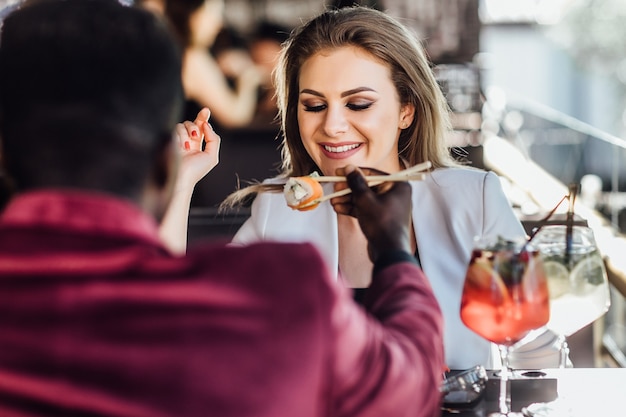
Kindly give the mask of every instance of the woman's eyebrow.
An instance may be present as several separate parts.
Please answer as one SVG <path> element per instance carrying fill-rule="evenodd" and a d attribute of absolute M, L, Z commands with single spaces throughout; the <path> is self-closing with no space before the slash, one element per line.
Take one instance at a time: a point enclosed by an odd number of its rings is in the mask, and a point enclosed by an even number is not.
<path fill-rule="evenodd" d="M 341 97 L 345 97 L 358 93 L 365 91 L 368 91 L 375 92 L 375 90 L 371 88 L 367 87 L 360 87 L 353 89 L 345 91 L 346 92 L 341 93 Z M 300 91 L 300 95 L 304 93 L 309 94 L 320 97 L 325 97 L 320 93 L 316 91 L 309 89 L 304 89 Z"/>
<path fill-rule="evenodd" d="M 367 87 L 360 87 L 346 91 L 341 94 L 341 97 L 345 97 L 351 95 L 365 91 L 375 92 L 375 90 L 371 88 Z"/>
<path fill-rule="evenodd" d="M 324 95 L 316 91 L 309 89 L 304 89 L 300 91 L 300 94 L 309 94 L 320 97 L 324 97 L 322 96 Z"/>

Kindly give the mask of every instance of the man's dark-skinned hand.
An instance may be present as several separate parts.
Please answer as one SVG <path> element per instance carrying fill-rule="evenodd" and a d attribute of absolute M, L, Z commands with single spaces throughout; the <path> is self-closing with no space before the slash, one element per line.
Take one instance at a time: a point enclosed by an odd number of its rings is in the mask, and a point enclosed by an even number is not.
<path fill-rule="evenodd" d="M 389 182 L 373 187 L 369 187 L 363 175 L 378 175 L 386 173 L 377 170 L 366 168 L 361 169 L 351 165 L 337 169 L 337 175 L 346 175 L 347 183 L 352 190 L 351 194 L 331 199 L 331 203 L 338 214 L 349 215 L 357 218 L 361 228 L 368 241 L 368 251 L 371 261 L 375 263 L 381 254 L 388 251 L 404 251 L 410 254 L 411 250 L 410 238 L 411 200 L 411 186 L 405 182 Z M 345 185 L 337 184 L 336 189 L 345 188 Z"/>

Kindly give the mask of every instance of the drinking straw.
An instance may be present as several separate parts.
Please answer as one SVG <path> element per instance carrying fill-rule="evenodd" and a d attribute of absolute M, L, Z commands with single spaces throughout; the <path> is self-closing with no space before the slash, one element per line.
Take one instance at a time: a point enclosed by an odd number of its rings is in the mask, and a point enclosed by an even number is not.
<path fill-rule="evenodd" d="M 568 204 L 568 209 L 566 219 L 566 234 L 565 261 L 568 265 L 569 263 L 572 247 L 573 222 L 574 218 L 574 205 L 578 189 L 578 184 L 573 183 L 569 185 Z"/>
<path fill-rule="evenodd" d="M 528 242 L 530 242 L 534 237 L 549 220 L 560 206 L 566 199 L 569 199 L 569 194 L 562 197 L 562 198 L 546 216 L 541 219 L 537 222 L 538 226 L 532 231 L 529 237 Z"/>

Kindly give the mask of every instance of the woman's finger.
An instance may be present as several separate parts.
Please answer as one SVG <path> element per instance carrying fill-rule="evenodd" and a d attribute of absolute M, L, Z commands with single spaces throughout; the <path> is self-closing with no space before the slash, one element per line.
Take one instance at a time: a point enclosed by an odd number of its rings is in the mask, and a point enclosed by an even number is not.
<path fill-rule="evenodd" d="M 185 145 L 185 150 L 201 150 L 203 134 L 201 130 L 201 126 L 199 126 L 196 122 L 184 121 L 183 124 L 187 132 L 187 139 L 189 143 L 189 146 Z"/>
<path fill-rule="evenodd" d="M 200 130 L 203 123 L 208 122 L 209 119 L 211 114 L 210 110 L 206 107 L 203 107 L 198 113 L 196 118 L 193 123 L 194 123 Z"/>
<path fill-rule="evenodd" d="M 175 129 L 176 138 L 179 149 L 186 149 L 189 144 L 189 139 L 189 133 L 187 129 L 183 123 L 180 123 L 176 124 Z M 185 143 L 187 143 L 188 145 L 186 147 Z"/>
<path fill-rule="evenodd" d="M 215 159 L 215 163 L 219 162 L 219 151 L 221 143 L 221 137 L 216 133 L 215 133 L 210 124 L 204 121 L 202 125 L 202 129 L 204 137 L 205 147 L 204 152 L 213 155 Z"/>

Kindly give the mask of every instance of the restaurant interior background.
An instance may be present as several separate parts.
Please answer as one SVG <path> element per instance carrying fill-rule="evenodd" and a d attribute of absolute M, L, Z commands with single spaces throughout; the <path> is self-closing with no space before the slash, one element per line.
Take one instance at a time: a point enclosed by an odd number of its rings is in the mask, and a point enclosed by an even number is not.
<path fill-rule="evenodd" d="M 454 112 L 455 133 L 450 137 L 451 149 L 474 165 L 499 172 L 521 219 L 532 220 L 557 203 L 570 183 L 581 183 L 579 203 L 597 227 L 601 249 L 610 262 L 609 276 L 613 287 L 611 308 L 605 317 L 572 336 L 570 342 L 575 367 L 626 367 L 626 258 L 626 191 L 625 137 L 626 131 L 626 22 L 626 2 L 621 0 L 320 0 L 226 0 L 225 24 L 244 36 L 260 22 L 266 21 L 290 28 L 327 7 L 358 3 L 381 9 L 397 17 L 422 38 L 442 87 Z M 220 165 L 197 185 L 190 215 L 190 239 L 231 236 L 250 213 L 247 208 L 219 213 L 216 205 L 239 185 L 276 175 L 280 156 L 277 125 L 271 124 L 223 131 Z M 14 4 L 19 0 L 0 0 L 0 18 Z"/>

